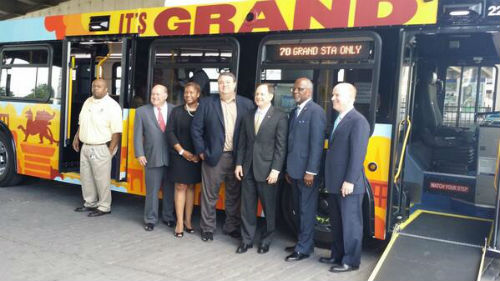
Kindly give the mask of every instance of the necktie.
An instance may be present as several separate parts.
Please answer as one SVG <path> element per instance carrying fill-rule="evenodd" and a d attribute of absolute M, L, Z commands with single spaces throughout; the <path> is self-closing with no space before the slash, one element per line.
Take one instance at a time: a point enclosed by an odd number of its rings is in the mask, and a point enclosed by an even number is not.
<path fill-rule="evenodd" d="M 263 114 L 260 113 L 255 114 L 257 115 L 257 117 L 255 121 L 255 134 L 257 135 L 258 132 L 261 124 L 262 119 L 261 115 Z"/>
<path fill-rule="evenodd" d="M 338 125 L 341 120 L 340 116 L 338 116 L 335 121 L 334 124 L 333 128 L 331 132 L 331 134 L 329 140 L 329 146 L 332 143 L 333 139 L 334 132 Z"/>
<path fill-rule="evenodd" d="M 157 120 L 159 125 L 162 132 L 164 132 L 166 127 L 165 121 L 163 117 L 163 115 L 161 111 L 161 108 L 160 107 L 156 108 L 158 109 L 158 115 Z"/>

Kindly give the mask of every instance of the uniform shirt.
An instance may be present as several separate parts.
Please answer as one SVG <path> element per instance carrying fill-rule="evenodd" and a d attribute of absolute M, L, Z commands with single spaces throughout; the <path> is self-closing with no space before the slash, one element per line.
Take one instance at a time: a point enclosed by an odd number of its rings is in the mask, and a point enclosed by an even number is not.
<path fill-rule="evenodd" d="M 221 99 L 222 113 L 223 113 L 225 133 L 224 149 L 223 150 L 224 152 L 233 151 L 233 138 L 237 116 L 237 109 L 236 102 L 235 98 L 234 98 L 226 102 Z"/>
<path fill-rule="evenodd" d="M 93 97 L 89 97 L 85 102 L 79 115 L 79 140 L 85 144 L 103 144 L 111 141 L 112 134 L 122 132 L 122 113 L 120 105 L 108 95 L 107 95 L 100 99 L 96 99 Z"/>

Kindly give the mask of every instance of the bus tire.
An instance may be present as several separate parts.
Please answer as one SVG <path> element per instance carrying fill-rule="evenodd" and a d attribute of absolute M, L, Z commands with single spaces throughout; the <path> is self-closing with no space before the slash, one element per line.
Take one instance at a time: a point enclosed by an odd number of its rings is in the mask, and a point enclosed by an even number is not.
<path fill-rule="evenodd" d="M 328 217 L 328 213 L 324 211 L 324 207 L 328 206 L 323 204 L 326 197 L 320 194 L 320 198 L 318 204 L 318 213 L 316 217 L 315 230 L 314 236 L 315 246 L 322 248 L 330 248 L 332 241 L 331 228 L 329 224 Z M 292 187 L 288 184 L 285 181 L 281 189 L 280 204 L 281 208 L 282 216 L 291 233 L 295 237 L 297 237 L 299 229 L 299 224 L 298 213 L 294 209 L 291 189 Z"/>
<path fill-rule="evenodd" d="M 330 249 L 331 245 L 333 241 L 332 228 L 330 224 L 329 217 L 328 194 L 320 192 L 318 199 L 317 211 L 315 227 L 314 239 L 316 247 Z M 299 230 L 298 219 L 294 210 L 291 190 L 291 186 L 286 183 L 284 183 L 282 187 L 280 204 L 283 218 L 291 233 L 297 238 L 298 228 Z M 369 218 L 369 208 L 367 192 L 365 193 L 363 203 L 363 242 L 369 244 L 373 240 L 372 236 Z"/>
<path fill-rule="evenodd" d="M 280 205 L 281 209 L 282 217 L 291 234 L 296 238 L 298 231 L 298 226 L 296 221 L 297 219 L 294 213 L 293 203 L 291 191 L 291 186 L 284 181 L 281 188 Z"/>
<path fill-rule="evenodd" d="M 11 138 L 4 133 L 0 131 L 0 187 L 4 187 L 11 186 L 19 184 L 22 179 L 22 176 L 18 175 L 16 170 L 15 161 L 16 158 L 12 144 Z"/>

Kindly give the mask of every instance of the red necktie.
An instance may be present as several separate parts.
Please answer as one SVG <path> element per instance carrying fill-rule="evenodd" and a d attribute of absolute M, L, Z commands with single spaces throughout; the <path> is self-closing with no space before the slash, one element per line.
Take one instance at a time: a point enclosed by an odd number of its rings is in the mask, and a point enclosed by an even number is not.
<path fill-rule="evenodd" d="M 163 131 L 161 132 L 164 132 L 166 127 L 166 125 L 162 114 L 161 109 L 160 107 L 156 108 L 158 109 L 158 116 L 157 120 L 161 130 Z"/>

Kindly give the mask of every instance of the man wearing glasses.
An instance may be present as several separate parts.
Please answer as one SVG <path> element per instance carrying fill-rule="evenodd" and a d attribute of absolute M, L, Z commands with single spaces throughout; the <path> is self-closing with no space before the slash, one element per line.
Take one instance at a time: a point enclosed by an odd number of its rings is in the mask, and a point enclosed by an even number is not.
<path fill-rule="evenodd" d="M 317 176 L 319 172 L 324 140 L 326 119 L 324 111 L 321 107 L 312 100 L 313 84 L 308 78 L 302 77 L 295 81 L 294 86 L 291 90 L 298 107 L 290 112 L 289 123 L 287 165 L 285 178 L 292 187 L 292 195 L 295 213 L 299 216 L 299 226 L 298 240 L 296 246 L 288 247 L 285 250 L 293 252 L 284 259 L 289 262 L 294 261 L 298 261 L 309 257 L 314 249 L 314 229 L 316 214 L 318 191 L 318 183 Z"/>

